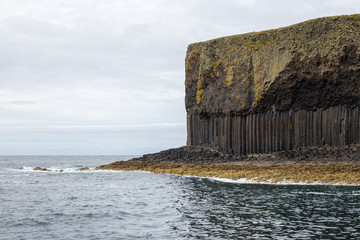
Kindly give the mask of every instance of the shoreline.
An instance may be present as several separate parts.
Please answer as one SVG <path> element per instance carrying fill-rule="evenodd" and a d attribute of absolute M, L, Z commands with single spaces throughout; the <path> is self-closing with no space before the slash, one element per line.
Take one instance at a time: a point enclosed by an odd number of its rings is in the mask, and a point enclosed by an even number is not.
<path fill-rule="evenodd" d="M 338 164 L 330 163 L 288 163 L 284 164 L 266 163 L 242 163 L 208 164 L 190 164 L 143 162 L 129 160 L 131 161 L 118 162 L 100 166 L 95 170 L 110 170 L 133 171 L 144 171 L 159 174 L 171 174 L 211 178 L 228 179 L 233 181 L 244 180 L 249 183 L 265 183 L 278 184 L 276 183 L 311 184 L 352 185 L 360 185 L 360 164 L 342 163 Z"/>
<path fill-rule="evenodd" d="M 126 161 L 121 161 L 99 166 L 94 169 L 99 170 L 145 171 L 160 174 L 172 174 L 212 178 L 220 178 L 229 179 L 235 181 L 242 179 L 256 183 L 264 183 L 277 184 L 283 182 L 310 184 L 314 183 L 319 184 L 346 185 L 360 185 L 360 144 L 337 147 L 331 147 L 327 146 L 299 149 L 268 154 L 261 154 L 245 156 L 241 156 L 222 152 L 220 147 L 209 145 L 187 147 L 183 147 L 162 151 L 158 153 L 146 155 Z"/>

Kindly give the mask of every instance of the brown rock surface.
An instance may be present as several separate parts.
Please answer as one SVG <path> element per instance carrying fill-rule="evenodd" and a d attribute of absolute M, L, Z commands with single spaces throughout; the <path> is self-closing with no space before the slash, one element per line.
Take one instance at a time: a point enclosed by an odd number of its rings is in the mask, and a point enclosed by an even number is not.
<path fill-rule="evenodd" d="M 189 45 L 185 62 L 186 72 L 186 95 L 185 100 L 187 113 L 188 135 L 187 145 L 192 146 L 213 143 L 217 144 L 227 151 L 244 155 L 256 153 L 268 153 L 295 149 L 299 147 L 320 146 L 326 144 L 333 146 L 341 146 L 360 142 L 360 15 L 350 15 L 315 19 L 287 27 L 265 31 L 220 38 Z"/>
<path fill-rule="evenodd" d="M 193 44 L 189 45 L 186 58 L 186 107 L 188 114 L 197 113 L 207 115 L 236 114 L 243 114 L 276 110 L 276 111 L 323 108 L 341 105 L 355 106 L 360 103 L 360 42 L 360 15 L 353 15 L 349 16 L 339 16 L 316 19 L 278 29 L 226 37 Z"/>

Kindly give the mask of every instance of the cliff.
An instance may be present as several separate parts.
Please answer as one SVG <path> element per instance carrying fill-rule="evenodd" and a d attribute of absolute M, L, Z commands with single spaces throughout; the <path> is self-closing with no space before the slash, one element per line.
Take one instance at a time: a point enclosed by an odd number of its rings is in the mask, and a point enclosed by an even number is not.
<path fill-rule="evenodd" d="M 292 149 L 302 146 L 327 145 L 342 145 L 359 142 L 360 138 L 359 114 L 360 90 L 360 15 L 352 15 L 322 18 L 311 20 L 284 28 L 221 38 L 189 45 L 185 62 L 186 72 L 186 96 L 185 100 L 188 119 L 188 145 L 198 145 L 206 143 L 215 143 L 228 151 L 243 154 L 269 152 Z"/>

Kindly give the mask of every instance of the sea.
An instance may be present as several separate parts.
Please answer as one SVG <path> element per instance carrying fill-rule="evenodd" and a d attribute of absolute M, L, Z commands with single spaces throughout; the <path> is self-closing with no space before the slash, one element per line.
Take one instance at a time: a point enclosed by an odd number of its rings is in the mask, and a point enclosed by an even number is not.
<path fill-rule="evenodd" d="M 290 184 L 260 184 L 243 181 L 233 181 L 222 179 L 160 174 L 137 171 L 117 171 L 93 170 L 96 166 L 116 161 L 126 161 L 133 156 L 0 156 L 0 240 L 43 239 L 127 239 L 154 239 L 158 240 L 185 239 L 322 239 L 360 239 L 360 186 Z M 38 166 L 48 169 L 52 171 L 33 171 Z M 77 171 L 82 167 L 89 167 L 90 171 Z"/>

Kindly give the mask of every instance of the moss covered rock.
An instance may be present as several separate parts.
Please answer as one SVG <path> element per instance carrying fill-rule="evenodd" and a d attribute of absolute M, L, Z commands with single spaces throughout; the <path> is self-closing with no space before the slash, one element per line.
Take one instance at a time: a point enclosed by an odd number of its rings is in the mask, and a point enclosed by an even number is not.
<path fill-rule="evenodd" d="M 350 15 L 315 19 L 287 27 L 265 31 L 220 38 L 189 45 L 185 62 L 186 68 L 186 107 L 188 114 L 196 112 L 203 115 L 235 114 L 239 115 L 274 110 L 278 111 L 323 108 L 340 105 L 360 105 L 360 15 Z"/>
<path fill-rule="evenodd" d="M 46 168 L 42 168 L 38 166 L 38 167 L 33 168 L 33 170 L 38 171 L 50 171 L 50 170 Z"/>

